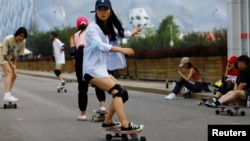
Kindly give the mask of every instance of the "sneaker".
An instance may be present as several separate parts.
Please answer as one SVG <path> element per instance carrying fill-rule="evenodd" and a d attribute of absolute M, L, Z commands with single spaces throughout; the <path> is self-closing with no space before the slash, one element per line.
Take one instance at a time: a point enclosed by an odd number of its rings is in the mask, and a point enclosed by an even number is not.
<path fill-rule="evenodd" d="M 103 106 L 102 105 L 99 109 L 100 112 L 106 112 L 106 108 Z"/>
<path fill-rule="evenodd" d="M 76 119 L 79 121 L 87 121 L 87 119 L 86 115 L 81 115 Z"/>
<path fill-rule="evenodd" d="M 176 99 L 176 95 L 173 93 L 171 93 L 166 96 L 165 97 L 166 100 L 171 100 Z"/>
<path fill-rule="evenodd" d="M 215 108 L 219 105 L 221 105 L 219 103 L 214 101 L 215 100 L 210 100 L 208 101 L 207 102 L 206 100 L 205 105 L 209 107 L 214 107 Z"/>
<path fill-rule="evenodd" d="M 121 132 L 122 134 L 126 134 L 135 132 L 139 132 L 143 130 L 144 129 L 144 125 L 137 125 L 132 122 L 128 124 L 130 125 L 126 128 L 122 127 L 121 128 Z"/>
<path fill-rule="evenodd" d="M 15 97 L 10 94 L 4 96 L 4 101 L 9 102 L 14 102 L 18 101 L 18 98 Z"/>
<path fill-rule="evenodd" d="M 60 82 L 60 86 L 65 86 L 65 82 Z"/>
<path fill-rule="evenodd" d="M 111 124 L 107 124 L 103 123 L 102 126 L 102 128 L 107 129 L 116 128 L 120 128 L 121 127 L 121 123 L 119 122 L 114 122 L 114 120 Z"/>

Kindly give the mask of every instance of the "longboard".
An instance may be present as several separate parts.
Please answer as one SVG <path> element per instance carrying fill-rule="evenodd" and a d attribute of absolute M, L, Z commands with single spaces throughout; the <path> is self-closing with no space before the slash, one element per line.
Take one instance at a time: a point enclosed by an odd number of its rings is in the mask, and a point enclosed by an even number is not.
<path fill-rule="evenodd" d="M 105 115 L 108 113 L 106 111 L 104 112 L 97 110 L 93 110 L 94 114 L 95 113 L 97 114 L 92 116 L 92 121 L 97 122 L 103 122 L 105 119 Z"/>
<path fill-rule="evenodd" d="M 245 116 L 245 111 L 239 111 L 239 109 L 245 107 L 243 106 L 226 106 L 222 105 L 224 106 L 218 106 L 216 107 L 221 109 L 220 110 L 218 109 L 215 110 L 215 112 L 217 115 L 220 114 L 224 114 L 232 116 L 237 115 Z"/>
<path fill-rule="evenodd" d="M 57 88 L 57 92 L 65 92 L 66 94 L 67 90 L 65 86 L 58 86 Z"/>
<path fill-rule="evenodd" d="M 12 108 L 16 109 L 17 107 L 17 102 L 14 102 L 4 101 L 3 108 L 5 109 Z"/>
<path fill-rule="evenodd" d="M 128 134 L 131 138 L 131 141 L 146 141 L 146 137 L 144 136 L 140 136 L 142 137 L 138 138 L 137 134 L 141 133 L 141 131 L 136 131 L 128 133 L 121 133 L 121 129 L 119 128 L 107 128 L 109 129 L 104 129 L 108 132 L 111 132 L 108 134 L 106 134 L 106 140 L 108 141 L 112 141 L 112 138 L 121 138 L 122 140 L 123 141 L 129 141 Z"/>

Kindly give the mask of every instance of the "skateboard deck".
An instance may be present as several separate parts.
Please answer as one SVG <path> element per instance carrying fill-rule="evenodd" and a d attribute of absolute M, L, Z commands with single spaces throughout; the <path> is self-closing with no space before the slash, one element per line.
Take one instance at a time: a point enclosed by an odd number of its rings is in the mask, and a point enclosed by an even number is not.
<path fill-rule="evenodd" d="M 14 102 L 4 101 L 3 108 L 5 109 L 12 108 L 16 109 L 17 107 L 17 102 Z"/>
<path fill-rule="evenodd" d="M 245 107 L 243 106 L 218 106 L 216 107 L 221 109 L 216 109 L 215 112 L 217 115 L 220 114 L 224 114 L 232 116 L 237 115 L 235 116 L 242 115 L 240 116 L 245 116 L 245 111 L 241 111 L 238 109 Z"/>
<path fill-rule="evenodd" d="M 202 97 L 202 99 L 201 97 L 197 103 L 197 105 L 205 105 L 206 101 L 213 99 L 210 97 Z"/>
<path fill-rule="evenodd" d="M 106 111 L 104 112 L 97 110 L 93 110 L 94 114 L 95 113 L 97 114 L 92 116 L 92 121 L 97 122 L 103 122 L 104 121 L 106 116 L 104 116 L 108 113 Z"/>
<path fill-rule="evenodd" d="M 67 90 L 65 86 L 58 86 L 57 88 L 57 92 L 67 92 Z"/>
<path fill-rule="evenodd" d="M 108 141 L 112 141 L 112 138 L 121 138 L 122 140 L 123 141 L 129 141 L 128 135 L 129 136 L 131 137 L 131 141 L 146 141 L 146 137 L 145 136 L 141 136 L 139 139 L 137 135 L 138 134 L 142 131 L 136 131 L 128 133 L 121 133 L 121 129 L 119 128 L 110 128 L 108 129 L 104 129 L 108 132 L 111 132 L 108 134 L 106 134 L 106 140 Z"/>

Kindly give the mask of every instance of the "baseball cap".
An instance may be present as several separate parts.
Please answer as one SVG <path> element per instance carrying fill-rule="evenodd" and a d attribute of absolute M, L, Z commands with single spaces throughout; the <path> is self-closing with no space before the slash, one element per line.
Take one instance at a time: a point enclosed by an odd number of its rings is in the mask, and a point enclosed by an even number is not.
<path fill-rule="evenodd" d="M 57 32 L 56 31 L 52 31 L 51 30 L 50 35 L 57 36 L 58 36 Z"/>
<path fill-rule="evenodd" d="M 109 8 L 113 7 L 112 6 L 110 0 L 97 0 L 95 6 L 95 10 L 90 12 L 93 13 L 94 13 L 96 9 L 102 6 Z"/>
<path fill-rule="evenodd" d="M 181 60 L 180 65 L 179 63 L 179 67 L 181 67 L 185 64 L 189 62 L 190 62 L 190 61 L 189 57 L 183 57 Z"/>
<path fill-rule="evenodd" d="M 81 27 L 82 24 L 88 25 L 89 23 L 87 18 L 83 16 L 79 16 L 81 17 L 78 17 L 76 21 L 76 25 L 78 28 Z"/>
<path fill-rule="evenodd" d="M 237 56 L 231 56 L 228 61 L 228 63 L 233 63 L 237 62 L 238 58 Z"/>

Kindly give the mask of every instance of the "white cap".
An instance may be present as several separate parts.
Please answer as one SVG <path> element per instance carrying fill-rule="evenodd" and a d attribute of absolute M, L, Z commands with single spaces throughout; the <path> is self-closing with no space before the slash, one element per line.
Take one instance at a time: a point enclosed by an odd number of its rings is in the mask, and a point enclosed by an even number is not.
<path fill-rule="evenodd" d="M 189 62 L 190 62 L 190 61 L 189 57 L 183 57 L 181 60 L 180 65 L 179 63 L 179 67 L 181 67 L 185 64 Z"/>

